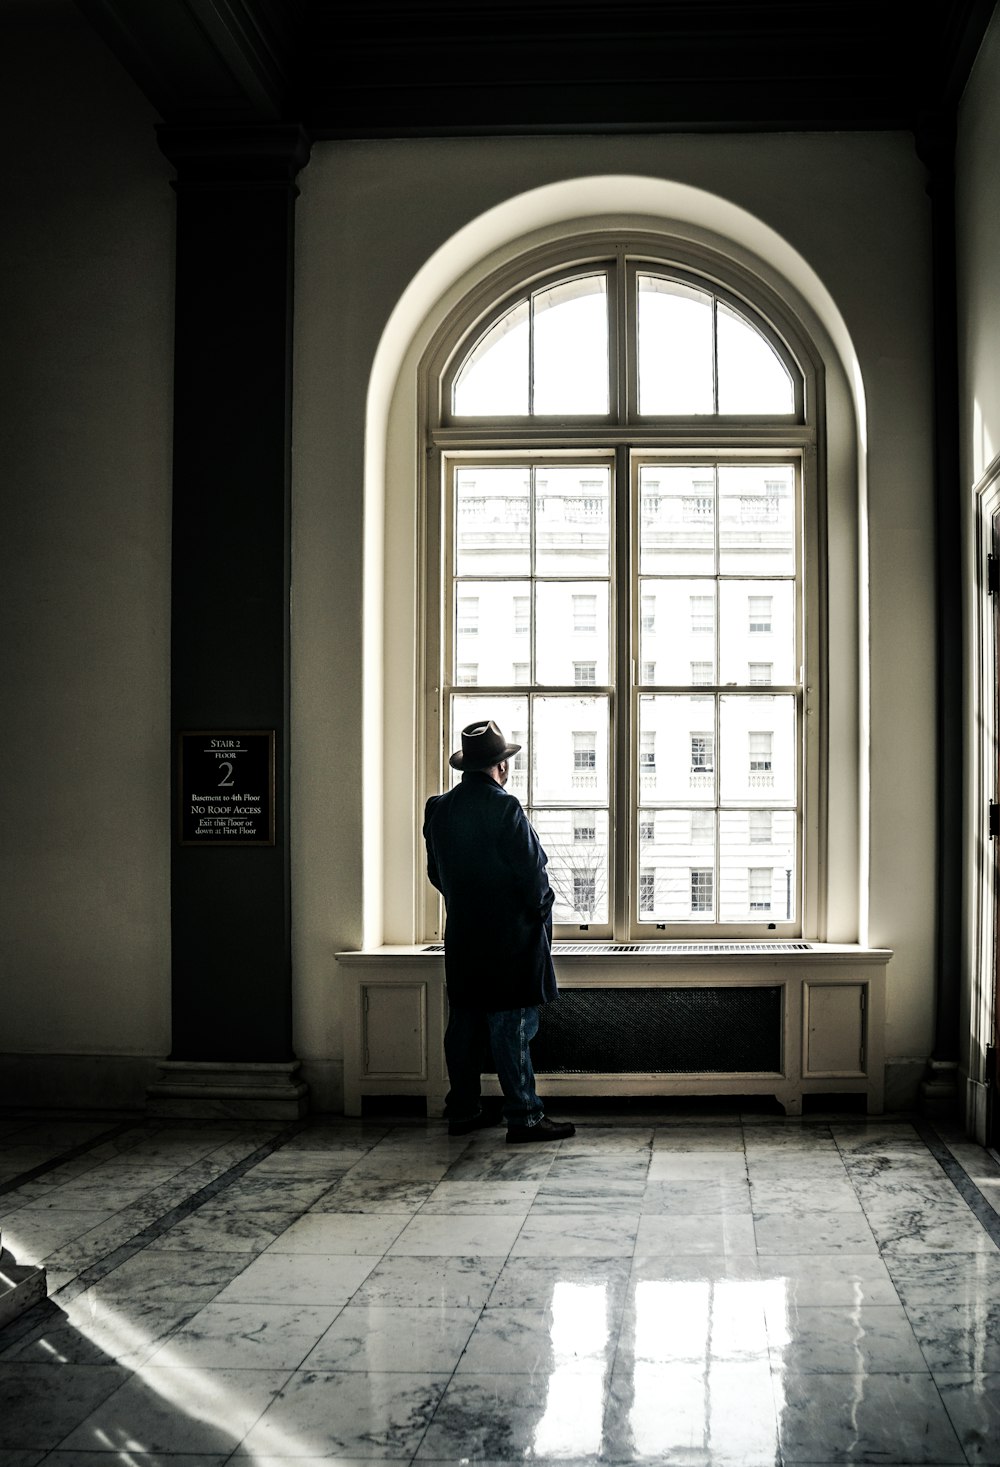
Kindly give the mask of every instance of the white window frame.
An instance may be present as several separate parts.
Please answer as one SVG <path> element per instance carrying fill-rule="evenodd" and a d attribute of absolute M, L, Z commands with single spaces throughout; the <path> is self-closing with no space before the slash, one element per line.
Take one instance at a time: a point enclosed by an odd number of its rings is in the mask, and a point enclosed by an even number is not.
<path fill-rule="evenodd" d="M 798 360 L 806 368 L 796 387 L 796 413 L 761 430 L 759 425 L 735 448 L 733 422 L 720 417 L 717 426 L 728 431 L 728 446 L 708 445 L 705 420 L 644 422 L 619 406 L 634 392 L 634 365 L 612 373 L 612 415 L 620 421 L 590 419 L 560 431 L 560 448 L 553 449 L 552 420 L 455 420 L 449 415 L 449 383 L 466 349 L 460 341 L 442 377 L 428 484 L 440 506 L 440 527 L 447 525 L 450 474 L 456 465 L 519 457 L 541 466 L 550 452 L 554 462 L 591 457 L 613 464 L 616 539 L 613 583 L 636 550 L 620 541 L 638 533 L 638 471 L 642 465 L 702 461 L 710 471 L 716 463 L 752 461 L 754 455 L 795 467 L 797 556 L 796 607 L 800 631 L 808 629 L 811 640 L 795 648 L 798 667 L 818 666 L 818 615 L 803 618 L 803 606 L 819 590 L 815 562 L 819 521 L 802 522 L 802 504 L 815 502 L 816 428 L 805 418 L 804 403 L 815 396 L 814 370 L 801 343 Z M 611 619 L 614 662 L 608 673 L 613 705 L 610 765 L 612 830 L 608 904 L 610 919 L 605 930 L 590 926 L 591 935 L 631 938 L 647 935 L 636 923 L 639 778 L 635 665 L 630 709 L 626 709 L 628 680 L 622 681 L 621 668 L 631 644 L 638 651 L 638 596 L 634 601 L 632 633 L 622 615 L 623 602 L 612 585 Z M 794 687 L 775 690 L 793 693 L 799 706 L 796 780 L 799 796 L 794 921 L 779 925 L 780 935 L 813 935 L 819 920 L 820 850 L 826 826 L 805 816 L 821 788 L 820 754 L 825 708 L 807 725 L 802 714 L 807 669 Z M 436 756 L 447 741 L 438 722 L 443 703 L 435 694 L 424 704 L 429 709 L 427 790 L 443 787 L 450 777 Z M 426 665 L 435 686 L 442 682 L 448 646 L 447 627 L 439 624 Z M 791 320 L 774 296 L 760 305 L 786 332 L 783 344 L 794 337 Z M 447 567 L 446 534 L 432 534 L 427 538 L 433 566 Z M 718 936 L 755 936 L 762 924 L 719 923 Z M 612 343 L 618 338 L 623 292 L 609 294 Z M 615 256 L 621 280 L 635 280 L 623 246 Z M 673 276 L 683 272 L 667 258 L 654 263 Z M 778 339 L 767 321 L 754 322 L 772 342 Z M 725 282 L 711 278 L 708 285 L 724 300 Z M 675 929 L 679 936 L 691 935 L 692 923 Z M 713 924 L 698 922 L 699 935 L 708 934 Z M 717 899 L 719 883 L 716 872 L 712 899 Z M 737 308 L 752 316 L 743 300 Z M 433 637 L 437 618 L 428 619 Z M 594 272 L 589 261 L 580 273 Z M 537 633 L 531 616 L 532 643 Z M 713 636 L 718 644 L 718 615 Z M 483 330 L 481 313 L 475 331 Z M 572 926 L 564 934 L 577 936 Z"/>

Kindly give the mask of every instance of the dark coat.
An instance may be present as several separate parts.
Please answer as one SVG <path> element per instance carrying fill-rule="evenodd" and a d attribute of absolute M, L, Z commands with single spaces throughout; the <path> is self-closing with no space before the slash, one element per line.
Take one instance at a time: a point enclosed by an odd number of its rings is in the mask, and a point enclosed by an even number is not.
<path fill-rule="evenodd" d="M 427 848 L 429 878 L 446 902 L 445 967 L 449 1002 L 456 1007 L 499 1010 L 536 1006 L 556 998 L 556 982 L 551 957 L 551 908 L 555 899 L 546 874 L 547 857 L 519 801 L 484 772 L 468 771 L 456 787 L 427 801 L 423 830 Z"/>

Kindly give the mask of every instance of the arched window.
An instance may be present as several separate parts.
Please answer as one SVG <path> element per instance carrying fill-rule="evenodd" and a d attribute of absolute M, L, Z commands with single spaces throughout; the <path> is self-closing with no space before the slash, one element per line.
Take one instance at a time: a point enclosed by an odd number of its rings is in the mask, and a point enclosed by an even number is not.
<path fill-rule="evenodd" d="M 523 267 L 518 280 L 494 280 L 431 355 L 428 427 L 427 708 L 428 792 L 453 777 L 445 762 L 466 723 L 491 716 L 521 748 L 508 787 L 520 798 L 545 845 L 561 934 L 637 941 L 650 936 L 794 936 L 810 929 L 808 865 L 815 862 L 820 709 L 805 694 L 818 659 L 815 367 L 779 300 L 717 261 L 604 242 L 604 253 Z"/>

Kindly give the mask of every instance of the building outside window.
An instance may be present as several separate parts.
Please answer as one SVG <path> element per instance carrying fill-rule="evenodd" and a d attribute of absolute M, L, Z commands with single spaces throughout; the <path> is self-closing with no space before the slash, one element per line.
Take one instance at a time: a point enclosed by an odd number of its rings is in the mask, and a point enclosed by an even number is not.
<path fill-rule="evenodd" d="M 689 817 L 690 827 L 690 844 L 695 845 L 708 844 L 714 842 L 715 832 L 715 821 L 714 812 L 705 810 L 692 810 Z"/>
<path fill-rule="evenodd" d="M 477 636 L 479 631 L 479 597 L 459 597 L 458 602 L 458 613 L 457 632 L 459 636 Z"/>
<path fill-rule="evenodd" d="M 693 773 L 709 773 L 714 771 L 714 734 L 710 732 L 691 733 L 690 740 L 690 768 Z"/>
<path fill-rule="evenodd" d="M 655 909 L 655 889 L 656 883 L 655 872 L 654 868 L 641 868 L 639 880 L 639 909 L 642 914 L 651 915 Z"/>
<path fill-rule="evenodd" d="M 710 635 L 714 633 L 715 625 L 715 610 L 714 597 L 702 595 L 693 595 L 689 597 L 691 633 L 701 635 Z"/>
<path fill-rule="evenodd" d="M 573 903 L 576 911 L 586 917 L 593 912 L 595 906 L 596 892 L 596 877 L 594 872 L 576 870 L 573 874 Z"/>
<path fill-rule="evenodd" d="M 614 258 L 584 261 L 510 287 L 447 352 L 432 422 L 427 602 L 432 639 L 426 655 L 428 748 L 454 749 L 462 727 L 480 716 L 521 731 L 517 792 L 562 874 L 555 921 L 568 926 L 585 920 L 595 936 L 642 937 L 649 922 L 746 927 L 747 843 L 764 844 L 762 814 L 780 816 L 781 841 L 768 855 L 790 873 L 788 933 L 800 924 L 801 770 L 812 778 L 802 706 L 807 591 L 800 538 L 818 491 L 802 479 L 817 455 L 802 452 L 817 437 L 806 413 L 806 378 L 788 346 L 787 314 L 780 332 L 740 292 L 695 271 L 630 255 L 625 241 Z M 765 716 L 753 699 L 771 685 L 767 732 L 750 727 Z M 455 642 L 473 635 L 477 663 L 460 657 Z M 767 812 L 758 811 L 761 776 L 768 775 Z M 649 876 L 655 877 L 659 908 L 652 918 Z"/>
<path fill-rule="evenodd" d="M 748 831 L 750 844 L 770 844 L 772 840 L 772 812 L 768 810 L 749 810 L 748 815 Z"/>
<path fill-rule="evenodd" d="M 588 772 L 596 769 L 596 733 L 587 731 L 577 731 L 572 734 L 573 744 L 573 769 L 578 772 Z"/>
<path fill-rule="evenodd" d="M 749 630 L 751 634 L 766 634 L 772 631 L 773 600 L 772 596 L 748 596 Z"/>
<path fill-rule="evenodd" d="M 580 634 L 595 635 L 597 630 L 597 596 L 588 594 L 576 594 L 572 596 L 573 632 Z"/>
<path fill-rule="evenodd" d="M 596 838 L 596 824 L 595 811 L 578 811 L 573 814 L 573 838 L 575 843 L 593 843 Z"/>
<path fill-rule="evenodd" d="M 768 731 L 750 731 L 748 736 L 749 742 L 749 766 L 751 773 L 770 772 L 772 768 L 773 748 L 773 733 Z"/>
<path fill-rule="evenodd" d="M 712 869 L 699 868 L 690 870 L 690 909 L 693 914 L 712 913 L 714 906 L 714 873 Z"/>
<path fill-rule="evenodd" d="M 771 908 L 772 878 L 772 868 L 750 868 L 748 874 L 749 908 L 752 912 L 770 912 Z"/>

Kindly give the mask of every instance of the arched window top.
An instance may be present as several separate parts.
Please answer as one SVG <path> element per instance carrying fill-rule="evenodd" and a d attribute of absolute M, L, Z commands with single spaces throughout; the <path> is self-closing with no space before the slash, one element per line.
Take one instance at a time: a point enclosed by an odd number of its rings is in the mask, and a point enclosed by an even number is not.
<path fill-rule="evenodd" d="M 754 308 L 716 284 L 692 273 L 625 256 L 546 278 L 502 301 L 462 344 L 446 381 L 446 414 L 451 420 L 565 418 L 602 421 L 753 417 L 801 420 L 803 412 L 803 373 L 774 327 Z"/>

